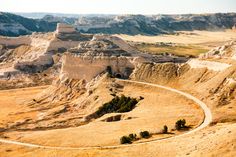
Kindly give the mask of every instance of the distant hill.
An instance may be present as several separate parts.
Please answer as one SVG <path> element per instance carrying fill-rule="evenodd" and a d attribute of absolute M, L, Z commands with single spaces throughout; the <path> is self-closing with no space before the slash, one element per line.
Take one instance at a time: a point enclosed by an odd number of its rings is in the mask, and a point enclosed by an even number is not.
<path fill-rule="evenodd" d="M 39 32 L 44 32 L 51 31 L 55 30 L 56 24 L 57 22 L 65 23 L 73 25 L 82 32 L 87 33 L 93 33 L 116 34 L 127 34 L 134 35 L 138 34 L 149 35 L 168 34 L 177 31 L 205 30 L 209 30 L 213 31 L 227 29 L 231 29 L 236 23 L 236 13 L 227 13 L 205 14 L 196 14 L 174 15 L 152 15 L 148 16 L 140 15 L 87 15 L 65 14 L 52 14 L 46 15 L 42 18 L 38 19 L 33 19 L 27 18 L 13 14 L 7 13 L 0 13 L 0 35 L 16 36 L 19 35 L 29 34 L 34 31 Z M 46 14 L 40 13 L 30 13 L 26 14 L 22 13 L 24 15 L 32 16 L 35 18 L 40 15 L 40 16 Z"/>
<path fill-rule="evenodd" d="M 15 36 L 31 34 L 33 32 L 44 32 L 53 31 L 57 28 L 56 27 L 57 22 L 50 22 L 40 19 L 33 19 L 27 18 L 13 14 L 9 13 L 0 12 L 0 35 L 7 36 Z"/>
<path fill-rule="evenodd" d="M 39 12 L 26 13 L 22 12 L 18 12 L 14 13 L 14 14 L 22 16 L 27 18 L 40 19 L 47 15 L 49 15 L 59 17 L 77 18 L 85 16 L 88 17 L 100 17 L 111 16 L 111 14 L 76 14 L 60 13 L 55 13 Z"/>
<path fill-rule="evenodd" d="M 203 30 L 210 30 L 231 29 L 236 22 L 236 13 L 228 13 L 226 14 L 221 13 L 217 14 L 202 14 L 196 15 L 192 14 L 184 15 L 156 15 L 150 16 L 136 15 L 132 15 L 118 16 L 106 18 L 100 17 L 99 18 L 95 17 L 84 17 L 79 19 L 75 24 L 80 31 L 88 33 L 93 33 L 124 34 L 129 34 L 133 35 L 138 34 L 142 34 L 153 35 L 167 33 L 171 33 L 175 31 L 180 31 Z"/>

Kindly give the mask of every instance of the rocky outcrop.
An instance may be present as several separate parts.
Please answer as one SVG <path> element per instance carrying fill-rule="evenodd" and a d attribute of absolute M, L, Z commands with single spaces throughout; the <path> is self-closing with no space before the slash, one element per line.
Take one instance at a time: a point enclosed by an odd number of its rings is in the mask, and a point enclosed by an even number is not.
<path fill-rule="evenodd" d="M 230 64 L 222 63 L 218 62 L 210 61 L 195 59 L 192 59 L 187 62 L 190 67 L 194 69 L 201 68 L 206 68 L 210 70 L 217 71 L 215 72 L 219 71 L 223 71 L 230 67 L 231 66 Z"/>
<path fill-rule="evenodd" d="M 48 54 L 44 54 L 44 55 L 39 56 L 36 60 L 30 61 L 19 62 L 14 64 L 14 68 L 21 71 L 28 73 L 33 73 L 42 72 L 42 71 L 47 69 L 52 66 L 54 62 L 53 61 L 52 55 Z"/>
<path fill-rule="evenodd" d="M 114 57 L 116 56 L 110 57 L 100 57 L 80 56 L 73 56 L 68 54 L 64 56 L 63 61 L 61 73 L 61 79 L 65 78 L 76 79 L 83 79 L 89 82 L 99 74 L 107 72 L 117 77 L 128 78 L 132 71 L 135 67 L 135 58 L 123 57 Z"/>
<path fill-rule="evenodd" d="M 0 45 L 11 46 L 27 45 L 29 45 L 31 42 L 31 40 L 29 36 L 12 37 L 2 37 L 4 36 L 0 37 Z"/>
<path fill-rule="evenodd" d="M 76 31 L 74 27 L 73 26 L 60 23 L 58 23 L 57 28 L 56 32 L 55 30 L 54 38 L 51 40 L 49 45 L 48 46 L 47 51 L 56 51 L 64 49 L 65 50 L 78 46 L 78 44 L 82 41 L 87 41 L 91 40 L 93 36 L 91 35 L 82 34 Z"/>
<path fill-rule="evenodd" d="M 57 27 L 56 32 L 57 34 L 64 33 L 75 33 L 76 31 L 74 27 L 73 26 L 61 23 L 60 23 L 56 25 L 58 26 Z"/>
<path fill-rule="evenodd" d="M 200 55 L 199 57 L 202 59 L 217 58 L 234 58 L 236 53 L 236 41 L 233 40 L 221 46 L 214 48 L 208 52 Z"/>
<path fill-rule="evenodd" d="M 115 45 L 116 45 L 123 50 L 133 55 L 141 52 L 139 52 L 139 51 L 131 46 L 123 40 L 120 38 L 115 36 L 105 35 L 94 35 L 93 40 L 107 40 L 111 42 Z"/>
<path fill-rule="evenodd" d="M 24 46 L 28 48 L 24 48 L 26 49 L 21 48 L 21 52 L 17 52 L 16 54 L 8 53 L 12 55 L 12 60 L 11 60 L 13 71 L 28 73 L 32 73 L 41 72 L 46 69 L 50 67 L 54 64 L 53 57 L 56 53 L 64 52 L 68 49 L 79 46 L 77 45 L 82 41 L 89 40 L 93 37 L 90 35 L 83 35 L 76 31 L 74 27 L 63 24 L 58 24 L 56 32 L 50 33 L 34 33 L 29 36 L 13 37 L 12 38 L 6 37 L 0 37 L 0 45 L 4 45 L 4 46 L 9 48 L 13 47 L 13 52 L 18 48 Z M 9 72 L 5 71 L 6 75 L 1 76 L 8 76 Z M 8 54 L 6 51 L 3 55 Z M 76 37 L 76 40 L 73 39 Z M 60 39 L 63 38 L 63 40 Z"/>
<path fill-rule="evenodd" d="M 149 61 L 150 58 L 146 58 L 140 53 L 135 49 L 130 46 L 124 41 L 120 38 L 106 35 L 95 35 L 91 41 L 85 42 L 81 42 L 77 47 L 70 50 L 71 54 L 66 54 L 63 58 L 62 68 L 61 73 L 61 78 L 79 79 L 83 79 L 88 82 L 100 74 L 107 72 L 111 75 L 117 77 L 128 78 L 129 76 L 138 64 Z"/>
<path fill-rule="evenodd" d="M 180 74 L 179 73 L 183 67 L 181 65 L 173 63 L 156 63 L 158 64 L 152 63 L 142 63 L 144 64 L 139 64 L 134 71 L 131 76 L 132 79 L 147 82 L 153 82 L 161 84 L 165 84 L 175 80 L 175 79 L 179 77 Z"/>

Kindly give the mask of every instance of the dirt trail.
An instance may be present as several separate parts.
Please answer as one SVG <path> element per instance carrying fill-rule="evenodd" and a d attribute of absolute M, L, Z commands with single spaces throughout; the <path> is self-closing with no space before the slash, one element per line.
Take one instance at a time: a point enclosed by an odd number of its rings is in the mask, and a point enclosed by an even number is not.
<path fill-rule="evenodd" d="M 204 128 L 209 125 L 212 120 L 212 114 L 210 110 L 205 103 L 190 94 L 168 87 L 151 83 L 142 82 L 129 80 L 119 80 L 121 79 L 117 80 L 123 82 L 128 82 L 133 83 L 146 85 L 160 88 L 174 92 L 184 96 L 189 99 L 193 100 L 195 102 L 203 109 L 204 113 L 204 120 L 201 125 L 200 125 L 196 128 L 188 132 L 175 136 L 167 138 L 157 139 L 150 139 L 149 141 L 145 141 L 129 145 L 125 145 L 107 146 L 103 146 L 97 147 L 99 146 L 89 147 L 65 147 L 47 146 L 34 144 L 21 142 L 14 141 L 10 140 L 0 139 L 0 143 L 11 144 L 17 145 L 34 148 L 52 149 L 63 150 L 78 150 L 97 149 L 111 149 L 125 147 L 132 147 L 138 145 L 149 143 L 153 143 L 158 141 L 158 142 L 166 140 L 174 139 L 191 134 Z"/>

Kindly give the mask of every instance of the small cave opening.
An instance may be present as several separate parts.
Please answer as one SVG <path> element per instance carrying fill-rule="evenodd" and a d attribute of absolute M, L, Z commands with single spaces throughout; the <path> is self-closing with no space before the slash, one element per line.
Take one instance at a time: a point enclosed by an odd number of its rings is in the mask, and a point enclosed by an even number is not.
<path fill-rule="evenodd" d="M 122 75 L 120 73 L 116 73 L 115 76 L 117 78 L 122 78 Z"/>
<path fill-rule="evenodd" d="M 106 69 L 106 73 L 107 71 L 109 75 L 112 75 L 112 70 L 111 66 L 107 66 Z"/>

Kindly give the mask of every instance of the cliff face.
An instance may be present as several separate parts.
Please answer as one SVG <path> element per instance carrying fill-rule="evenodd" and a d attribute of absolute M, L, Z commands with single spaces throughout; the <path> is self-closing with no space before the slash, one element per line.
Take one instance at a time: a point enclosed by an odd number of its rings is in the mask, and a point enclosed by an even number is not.
<path fill-rule="evenodd" d="M 51 69 L 52 73 L 43 74 L 49 76 L 53 75 L 56 71 L 58 75 L 62 64 L 61 77 L 62 78 L 91 81 L 95 77 L 105 72 L 109 72 L 109 74 L 119 77 L 128 78 L 137 63 L 147 60 L 136 51 L 133 47 L 129 46 L 126 42 L 119 38 L 106 35 L 96 35 L 82 34 L 76 31 L 73 26 L 62 24 L 58 24 L 57 31 L 50 33 L 34 33 L 31 35 L 16 37 L 0 37 L 0 42 L 1 48 L 0 59 L 2 63 L 0 66 L 0 77 L 6 79 L 16 78 L 16 75 L 29 75 L 40 74 Z M 151 56 L 146 55 L 146 58 Z M 62 56 L 64 56 L 62 60 Z"/>
<path fill-rule="evenodd" d="M 80 56 L 75 56 L 68 55 L 64 56 L 63 61 L 61 73 L 61 78 L 65 77 L 71 79 L 85 80 L 88 82 L 100 74 L 107 72 L 111 74 L 112 75 L 119 77 L 128 78 L 132 71 L 135 67 L 134 63 L 133 58 L 123 57 L 100 57 Z"/>
<path fill-rule="evenodd" d="M 144 64 L 139 64 L 132 74 L 131 77 L 133 79 L 142 81 L 147 82 L 153 82 L 161 84 L 171 83 L 169 82 L 173 81 L 178 78 L 179 73 L 181 66 L 177 64 L 171 63 L 152 64 L 150 63 L 142 63 Z"/>

